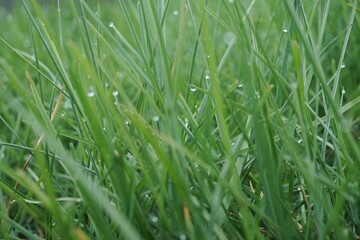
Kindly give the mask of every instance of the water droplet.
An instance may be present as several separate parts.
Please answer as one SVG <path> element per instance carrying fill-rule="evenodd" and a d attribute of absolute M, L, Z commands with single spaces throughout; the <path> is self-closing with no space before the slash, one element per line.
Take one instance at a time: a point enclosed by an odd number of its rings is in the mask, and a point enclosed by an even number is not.
<path fill-rule="evenodd" d="M 113 152 L 116 157 L 119 157 L 120 155 L 119 151 L 118 150 L 114 150 L 114 152 Z"/>
<path fill-rule="evenodd" d="M 6 16 L 6 21 L 10 22 L 11 21 L 13 20 L 13 15 L 9 14 Z"/>
<path fill-rule="evenodd" d="M 233 4 L 235 0 L 228 0 L 229 3 Z"/>
<path fill-rule="evenodd" d="M 110 28 L 114 28 L 114 23 L 112 22 L 110 22 L 109 25 Z"/>
<path fill-rule="evenodd" d="M 158 217 L 154 215 L 152 216 L 151 217 L 151 221 L 154 223 L 158 222 Z"/>
<path fill-rule="evenodd" d="M 207 57 L 205 58 L 210 58 L 211 55 L 209 54 L 205 56 Z"/>
<path fill-rule="evenodd" d="M 106 132 L 106 128 L 104 127 L 103 126 L 103 131 Z"/>
<path fill-rule="evenodd" d="M 23 42 L 23 46 L 26 48 L 30 47 L 31 45 L 31 41 L 29 39 L 25 39 Z"/>
<path fill-rule="evenodd" d="M 70 99 L 67 99 L 64 103 L 63 105 L 64 109 L 71 109 L 72 107 L 72 105 Z"/>
<path fill-rule="evenodd" d="M 241 84 L 238 85 L 238 88 L 242 88 L 243 86 L 242 82 Z"/>
<path fill-rule="evenodd" d="M 193 23 L 190 19 L 187 23 L 187 27 L 190 27 L 188 28 L 193 27 Z"/>
<path fill-rule="evenodd" d="M 210 78 L 210 77 L 207 73 L 205 76 L 206 81 L 207 80 L 211 79 Z"/>
<path fill-rule="evenodd" d="M 346 92 L 346 91 L 343 86 L 341 93 L 344 95 Z"/>
<path fill-rule="evenodd" d="M 342 63 L 341 67 L 342 69 L 346 67 L 345 63 Z"/>
<path fill-rule="evenodd" d="M 130 121 L 129 120 L 125 120 L 125 125 L 130 125 Z"/>
<path fill-rule="evenodd" d="M 114 97 L 118 96 L 119 92 L 116 90 L 115 89 L 112 93 L 112 94 Z"/>
<path fill-rule="evenodd" d="M 226 32 L 224 35 L 223 39 L 226 44 L 229 45 L 234 43 L 236 39 L 236 35 L 232 32 Z"/>
<path fill-rule="evenodd" d="M 184 121 L 185 127 L 188 127 L 189 122 L 187 118 L 186 117 Z"/>
<path fill-rule="evenodd" d="M 125 76 L 124 72 L 119 72 L 118 77 L 120 78 L 118 79 L 123 79 Z"/>
<path fill-rule="evenodd" d="M 196 86 L 195 88 L 192 84 L 190 87 L 190 91 L 192 92 L 196 92 L 197 91 Z"/>
<path fill-rule="evenodd" d="M 255 97 L 254 95 L 255 99 L 259 99 L 260 97 L 260 95 L 258 91 L 255 92 Z"/>
<path fill-rule="evenodd" d="M 155 115 L 154 117 L 153 115 L 152 121 L 154 122 L 158 122 L 160 120 L 160 116 L 159 115 Z"/>
<path fill-rule="evenodd" d="M 298 231 L 301 232 L 303 232 L 303 227 L 300 223 L 296 223 Z"/>
<path fill-rule="evenodd" d="M 286 28 L 281 31 L 284 33 L 288 33 L 288 28 L 287 30 Z"/>
<path fill-rule="evenodd" d="M 27 161 L 27 159 L 30 159 L 28 158 L 32 156 L 30 154 L 26 154 L 25 156 L 24 154 L 24 159 L 23 157 L 24 161 Z"/>
<path fill-rule="evenodd" d="M 94 92 L 93 88 L 90 88 L 90 89 L 87 95 L 89 97 L 94 97 L 95 96 L 95 92 Z"/>
<path fill-rule="evenodd" d="M 133 155 L 129 152 L 127 152 L 126 155 L 127 158 L 129 159 L 133 157 Z"/>
<path fill-rule="evenodd" d="M 235 144 L 235 142 L 233 142 L 232 141 L 231 146 L 234 146 Z"/>
<path fill-rule="evenodd" d="M 179 237 L 180 240 L 186 240 L 187 238 L 185 234 L 181 234 Z"/>
<path fill-rule="evenodd" d="M 179 15 L 179 11 L 175 10 L 173 12 L 174 17 L 175 16 Z"/>

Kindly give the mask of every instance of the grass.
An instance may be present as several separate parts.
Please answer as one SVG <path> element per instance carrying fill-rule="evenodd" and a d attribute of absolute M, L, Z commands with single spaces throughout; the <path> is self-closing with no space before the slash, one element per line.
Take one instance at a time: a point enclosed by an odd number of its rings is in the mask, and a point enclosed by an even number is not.
<path fill-rule="evenodd" d="M 360 19 L 358 1 L 309 1 L 305 0 L 249 1 L 169 1 L 87 1 L 81 0 L 39 4 L 35 1 L 23 0 L 11 10 L 0 9 L 1 15 L 7 23 L 1 32 L 0 59 L 0 198 L 0 237 L 6 239 L 278 239 L 360 239 L 360 174 L 360 152 L 359 143 L 360 109 L 359 65 L 357 59 L 360 49 L 357 42 Z"/>

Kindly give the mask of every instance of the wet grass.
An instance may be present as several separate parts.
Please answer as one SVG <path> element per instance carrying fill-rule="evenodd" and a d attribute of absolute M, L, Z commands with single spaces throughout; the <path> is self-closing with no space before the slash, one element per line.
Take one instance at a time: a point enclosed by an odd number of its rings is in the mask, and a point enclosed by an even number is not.
<path fill-rule="evenodd" d="M 302 239 L 360 239 L 360 179 L 359 116 L 360 108 L 359 65 L 356 59 L 360 50 L 357 40 L 360 33 L 357 1 L 261 1 L 169 1 L 118 1 L 102 2 L 77 0 L 39 6 L 36 1 L 23 1 L 10 12 L 0 9 L 3 22 L 7 23 L 0 34 L 0 157 L 1 237 L 8 239 Z"/>

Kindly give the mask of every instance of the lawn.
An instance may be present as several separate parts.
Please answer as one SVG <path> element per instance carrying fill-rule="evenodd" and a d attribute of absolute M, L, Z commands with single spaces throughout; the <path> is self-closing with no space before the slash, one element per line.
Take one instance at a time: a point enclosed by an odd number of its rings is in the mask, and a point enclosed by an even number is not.
<path fill-rule="evenodd" d="M 7 239 L 330 239 L 360 239 L 360 19 L 360 5 L 358 0 L 333 1 L 329 0 L 175 0 L 49 1 L 14 1 L 11 7 L 0 7 L 0 162 L 0 239 Z"/>

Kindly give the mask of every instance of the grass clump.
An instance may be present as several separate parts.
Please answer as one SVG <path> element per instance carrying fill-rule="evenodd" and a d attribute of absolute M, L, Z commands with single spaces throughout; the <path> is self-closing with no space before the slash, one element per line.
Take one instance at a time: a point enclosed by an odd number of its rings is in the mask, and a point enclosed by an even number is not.
<path fill-rule="evenodd" d="M 12 11 L 1 9 L 8 25 L 1 35 L 0 87 L 0 151 L 1 237 L 11 239 L 253 239 L 354 239 L 360 237 L 359 188 L 360 180 L 359 115 L 360 89 L 357 83 L 358 63 L 354 60 L 359 49 L 356 39 L 359 34 L 357 1 L 224 1 L 121 1 L 87 1 L 81 0 L 41 4 L 24 0 Z"/>

